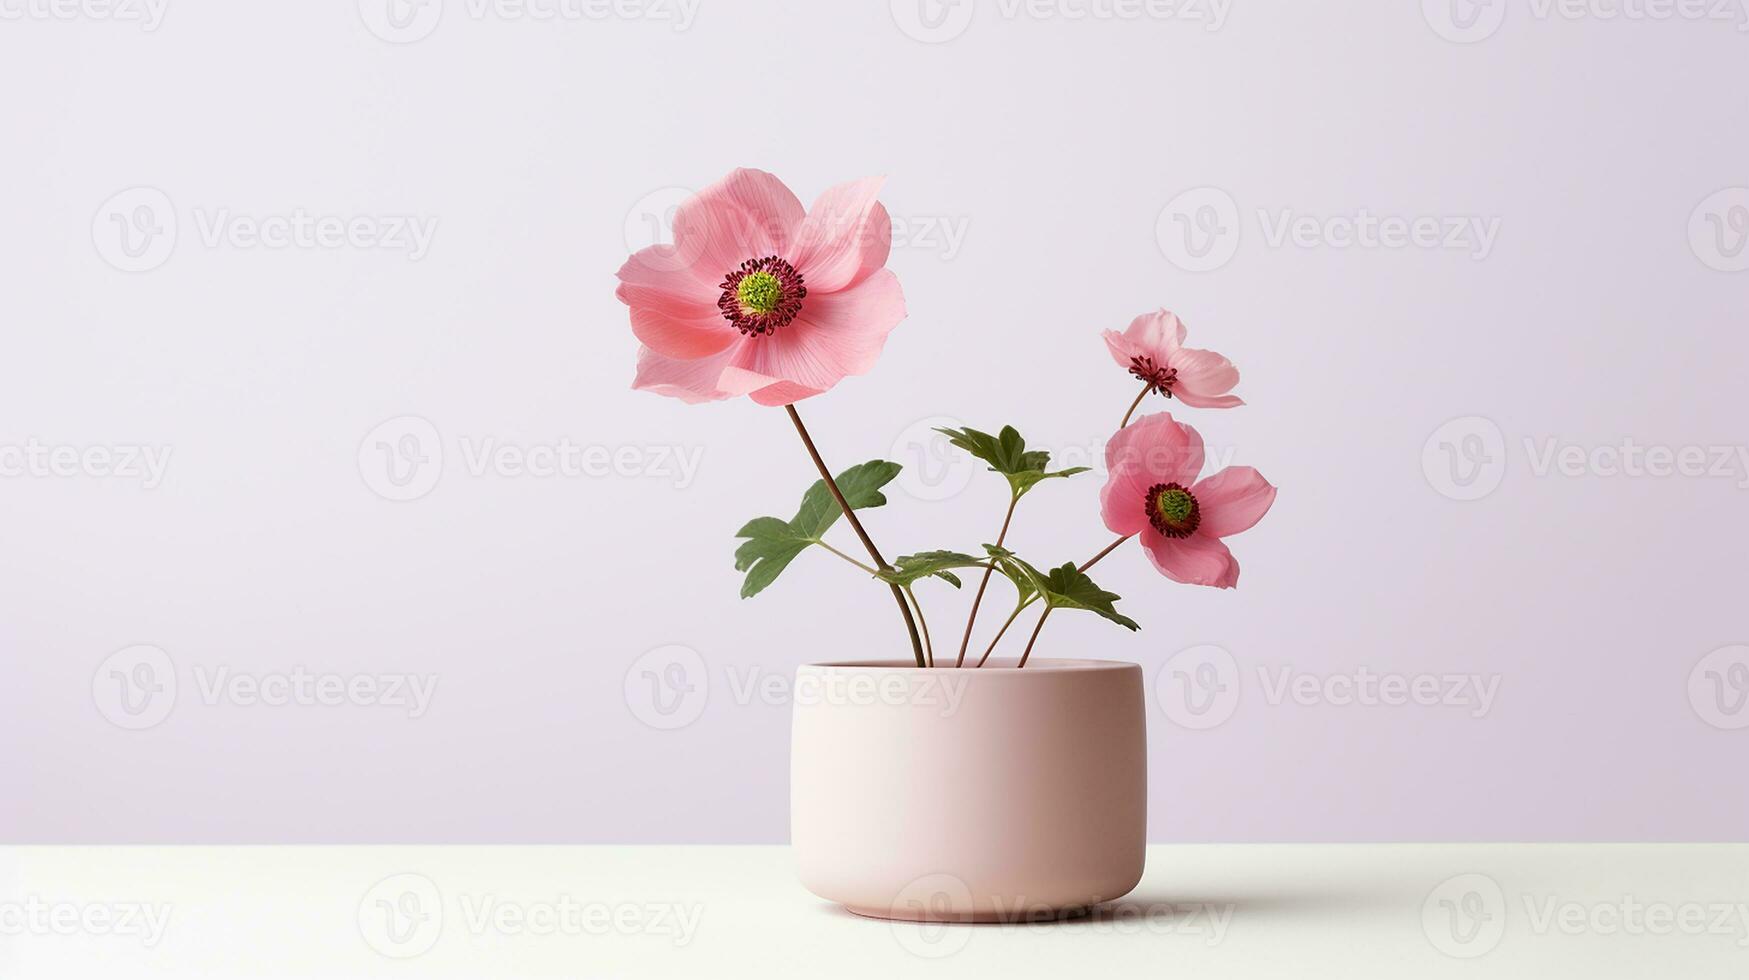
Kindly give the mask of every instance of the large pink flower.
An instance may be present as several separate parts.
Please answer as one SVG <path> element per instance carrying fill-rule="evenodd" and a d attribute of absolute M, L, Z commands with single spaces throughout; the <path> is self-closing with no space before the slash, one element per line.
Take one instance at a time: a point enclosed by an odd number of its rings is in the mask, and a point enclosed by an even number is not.
<path fill-rule="evenodd" d="M 1135 318 L 1123 333 L 1107 329 L 1103 336 L 1115 360 L 1139 379 L 1150 385 L 1150 390 L 1182 400 L 1186 405 L 1202 408 L 1228 408 L 1243 405 L 1242 399 L 1227 393 L 1238 384 L 1239 373 L 1228 359 L 1214 352 L 1183 347 L 1187 327 L 1175 314 L 1163 309 Z"/>
<path fill-rule="evenodd" d="M 695 403 L 746 394 L 763 405 L 784 405 L 821 393 L 849 375 L 864 374 L 875 365 L 888 333 L 906 316 L 903 295 L 895 275 L 884 268 L 892 241 L 889 215 L 876 199 L 884 178 L 863 178 L 829 188 L 806 213 L 797 197 L 771 173 L 740 168 L 680 205 L 673 221 L 674 244 L 648 247 L 634 254 L 619 271 L 617 296 L 628 305 L 633 332 L 642 343 L 634 386 Z"/>
<path fill-rule="evenodd" d="M 1204 462 L 1204 446 L 1199 433 L 1164 413 L 1144 417 L 1118 432 L 1107 444 L 1105 456 L 1110 477 L 1101 494 L 1103 520 L 1110 530 L 1121 535 L 1140 535 L 1142 546 L 1157 569 L 1171 579 L 1186 584 L 1231 588 L 1238 584 L 1239 564 L 1221 539 L 1254 527 L 1272 505 L 1277 491 L 1252 467 L 1229 467 L 1198 481 Z"/>

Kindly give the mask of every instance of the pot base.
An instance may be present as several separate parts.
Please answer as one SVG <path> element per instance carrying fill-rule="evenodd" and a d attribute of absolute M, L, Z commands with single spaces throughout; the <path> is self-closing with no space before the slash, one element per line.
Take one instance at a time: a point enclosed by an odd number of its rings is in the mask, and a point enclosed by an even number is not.
<path fill-rule="evenodd" d="M 1030 909 L 1019 912 L 981 912 L 962 914 L 951 912 L 933 912 L 921 910 L 866 907 L 844 905 L 844 909 L 858 916 L 878 920 L 949 924 L 1030 924 L 1066 921 L 1090 916 L 1099 906 L 1078 906 L 1061 909 Z"/>

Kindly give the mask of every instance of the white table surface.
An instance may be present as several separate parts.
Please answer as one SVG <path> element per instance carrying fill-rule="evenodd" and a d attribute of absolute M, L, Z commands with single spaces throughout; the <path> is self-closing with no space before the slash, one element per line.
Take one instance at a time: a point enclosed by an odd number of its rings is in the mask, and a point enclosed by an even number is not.
<path fill-rule="evenodd" d="M 1024 977 L 1540 977 L 1749 978 L 1749 845 L 1690 846 L 1472 845 L 1152 846 L 1144 881 L 1134 894 L 1087 919 L 1036 925 L 925 926 L 860 919 L 815 898 L 795 883 L 786 847 L 500 847 L 0 848 L 0 978 L 251 977 L 686 978 L 730 976 L 835 978 L 915 976 Z"/>

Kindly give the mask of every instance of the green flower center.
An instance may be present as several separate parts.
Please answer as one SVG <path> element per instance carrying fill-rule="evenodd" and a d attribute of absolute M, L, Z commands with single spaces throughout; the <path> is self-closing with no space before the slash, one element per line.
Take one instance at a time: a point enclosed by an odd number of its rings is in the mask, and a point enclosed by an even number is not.
<path fill-rule="evenodd" d="M 1185 489 L 1169 489 L 1160 494 L 1156 501 L 1156 508 L 1160 515 L 1170 524 L 1182 525 L 1188 518 L 1194 505 L 1191 495 Z"/>
<path fill-rule="evenodd" d="M 1170 538 L 1184 538 L 1195 532 L 1200 525 L 1200 507 L 1194 495 L 1180 484 L 1156 484 L 1149 490 L 1146 504 L 1149 520 L 1153 527 L 1163 535 Z"/>
<path fill-rule="evenodd" d="M 777 276 L 765 271 L 755 271 L 743 277 L 737 287 L 737 300 L 744 309 L 757 313 L 769 313 L 777 308 L 783 297 L 783 287 Z"/>

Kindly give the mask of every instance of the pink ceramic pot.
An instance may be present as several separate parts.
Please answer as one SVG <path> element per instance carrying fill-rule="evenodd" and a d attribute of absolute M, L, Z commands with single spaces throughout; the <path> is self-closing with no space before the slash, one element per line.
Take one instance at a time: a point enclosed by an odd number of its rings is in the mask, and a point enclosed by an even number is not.
<path fill-rule="evenodd" d="M 990 665 L 980 669 L 921 669 L 900 661 L 808 665 L 797 669 L 792 738 L 792 841 L 802 883 L 813 893 L 868 916 L 939 921 L 1025 921 L 1070 914 L 1125 895 L 1139 882 L 1144 862 L 1146 793 L 1144 692 L 1141 667 L 1121 662 L 1032 659 L 1024 669 Z"/>

